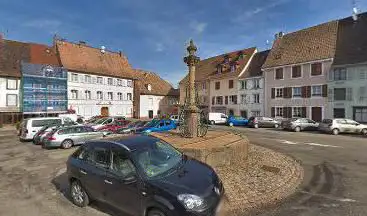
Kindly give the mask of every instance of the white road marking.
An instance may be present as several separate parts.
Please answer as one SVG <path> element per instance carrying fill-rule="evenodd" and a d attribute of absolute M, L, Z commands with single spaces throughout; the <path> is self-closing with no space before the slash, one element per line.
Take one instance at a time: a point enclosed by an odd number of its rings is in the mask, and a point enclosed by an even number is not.
<path fill-rule="evenodd" d="M 340 146 L 328 145 L 316 143 L 305 143 L 303 144 L 314 146 L 326 147 L 341 148 Z"/>
<path fill-rule="evenodd" d="M 339 201 L 344 202 L 358 202 L 355 200 L 347 198 L 342 198 L 344 199 L 339 199 Z"/>
<path fill-rule="evenodd" d="M 286 140 L 277 140 L 280 142 L 284 144 L 293 145 L 299 144 L 296 142 L 294 142 Z"/>

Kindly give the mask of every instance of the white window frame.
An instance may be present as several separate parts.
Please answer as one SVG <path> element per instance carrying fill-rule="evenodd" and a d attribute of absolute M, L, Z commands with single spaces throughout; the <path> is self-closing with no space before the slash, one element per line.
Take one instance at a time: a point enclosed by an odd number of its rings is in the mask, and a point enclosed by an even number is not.
<path fill-rule="evenodd" d="M 85 98 L 86 100 L 90 100 L 91 98 L 91 91 L 87 90 L 85 90 Z"/>
<path fill-rule="evenodd" d="M 302 79 L 303 77 L 303 65 L 294 65 L 292 66 L 291 67 L 291 77 L 290 75 L 291 79 Z M 299 77 L 293 77 L 293 68 L 298 66 L 299 66 L 300 66 L 301 70 L 301 76 Z"/>
<path fill-rule="evenodd" d="M 296 86 L 292 87 L 292 98 L 302 98 L 302 87 L 300 86 Z M 300 89 L 300 95 L 296 95 L 295 97 L 295 90 L 294 92 L 295 88 Z"/>
<path fill-rule="evenodd" d="M 14 107 L 18 106 L 18 95 L 16 94 L 6 94 L 6 106 L 9 107 Z M 15 104 L 9 104 L 9 97 L 15 97 Z"/>
<path fill-rule="evenodd" d="M 103 77 L 97 77 L 97 84 L 103 84 Z"/>
<path fill-rule="evenodd" d="M 274 88 L 275 90 L 275 98 L 283 98 L 284 96 L 284 88 L 282 87 L 278 87 Z M 278 94 L 277 95 L 277 90 L 281 90 L 282 93 L 281 96 L 277 96 Z"/>
<path fill-rule="evenodd" d="M 254 103 L 255 104 L 260 104 L 260 94 L 253 94 L 254 101 L 253 99 Z"/>
<path fill-rule="evenodd" d="M 311 97 L 322 97 L 323 95 L 323 85 L 312 85 L 311 88 Z M 320 95 L 314 95 L 314 87 L 320 87 Z"/>
<path fill-rule="evenodd" d="M 347 68 L 334 68 L 333 72 L 332 70 L 333 76 L 333 80 L 336 81 L 344 81 L 348 80 L 348 75 Z M 344 71 L 342 72 L 345 72 L 345 79 L 335 79 L 336 75 L 335 77 L 336 72 L 339 72 L 339 75 L 343 69 Z"/>
<path fill-rule="evenodd" d="M 294 106 L 296 107 L 292 107 L 292 115 L 293 119 L 295 117 L 300 117 L 301 119 L 302 115 L 302 107 L 300 106 Z M 298 110 L 300 115 L 298 116 L 299 115 L 295 115 L 295 110 L 297 109 L 301 109 L 299 110 Z"/>
<path fill-rule="evenodd" d="M 109 85 L 113 85 L 113 78 L 107 78 L 107 84 Z"/>
<path fill-rule="evenodd" d="M 279 68 L 275 68 L 274 71 L 274 80 L 284 80 L 284 72 L 285 68 L 283 67 L 277 67 Z M 282 69 L 282 79 L 277 79 L 276 76 L 276 70 L 278 69 Z"/>
<path fill-rule="evenodd" d="M 128 101 L 132 101 L 132 93 L 127 93 L 127 99 Z"/>
<path fill-rule="evenodd" d="M 6 89 L 9 90 L 17 90 L 18 88 L 18 80 L 14 79 L 6 79 Z M 15 88 L 8 87 L 11 85 L 9 85 L 9 81 L 14 81 L 15 83 Z"/>
<path fill-rule="evenodd" d="M 113 92 L 107 92 L 107 100 L 113 100 Z"/>
<path fill-rule="evenodd" d="M 84 78 L 84 82 L 87 83 L 91 83 L 92 81 L 92 79 L 90 75 L 85 75 Z"/>
<path fill-rule="evenodd" d="M 315 77 L 322 76 L 324 73 L 324 66 L 323 62 L 314 62 L 315 63 L 310 63 L 310 77 Z M 321 74 L 319 75 L 312 75 L 312 65 L 315 64 L 319 64 L 320 63 L 321 65 Z"/>
<path fill-rule="evenodd" d="M 122 80 L 121 79 L 117 79 L 117 84 L 118 86 L 122 86 Z"/>
<path fill-rule="evenodd" d="M 71 99 L 78 99 L 78 90 L 73 89 L 72 91 L 71 89 Z"/>
<path fill-rule="evenodd" d="M 97 91 L 97 100 L 103 100 L 103 92 L 101 91 Z"/>
<path fill-rule="evenodd" d="M 239 95 L 241 96 L 241 104 L 246 104 L 247 102 L 247 96 L 248 95 L 244 94 Z"/>
<path fill-rule="evenodd" d="M 260 89 L 260 79 L 253 79 L 253 88 L 256 89 Z"/>
<path fill-rule="evenodd" d="M 72 73 L 72 81 L 74 82 L 78 82 L 79 80 L 78 81 L 79 77 L 78 74 L 74 73 Z"/>
<path fill-rule="evenodd" d="M 284 107 L 275 107 L 274 117 L 283 117 L 284 115 Z M 278 114 L 281 113 L 281 115 Z"/>
<path fill-rule="evenodd" d="M 132 80 L 127 80 L 127 87 L 132 87 Z"/>

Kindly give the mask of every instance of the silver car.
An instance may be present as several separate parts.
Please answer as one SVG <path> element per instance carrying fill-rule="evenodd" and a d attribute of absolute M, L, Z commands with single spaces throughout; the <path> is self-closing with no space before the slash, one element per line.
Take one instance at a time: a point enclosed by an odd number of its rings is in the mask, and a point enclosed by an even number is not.
<path fill-rule="evenodd" d="M 99 131 L 95 131 L 92 127 L 84 126 L 70 126 L 68 127 L 56 128 L 45 137 L 42 144 L 43 148 L 60 147 L 66 149 L 70 148 L 75 145 L 78 145 L 83 144 L 87 141 L 95 139 L 101 138 L 107 135 L 107 133 L 105 132 Z"/>
<path fill-rule="evenodd" d="M 349 119 L 343 119 L 340 118 L 336 119 L 325 119 L 321 122 L 319 126 L 319 130 L 323 132 L 330 133 L 337 135 L 340 133 L 353 133 L 367 135 L 367 125 L 359 123 L 353 120 Z"/>
<path fill-rule="evenodd" d="M 282 128 L 286 130 L 290 130 L 293 131 L 298 132 L 306 130 L 310 131 L 318 129 L 319 123 L 316 122 L 310 119 L 304 118 L 293 118 L 282 122 Z"/>

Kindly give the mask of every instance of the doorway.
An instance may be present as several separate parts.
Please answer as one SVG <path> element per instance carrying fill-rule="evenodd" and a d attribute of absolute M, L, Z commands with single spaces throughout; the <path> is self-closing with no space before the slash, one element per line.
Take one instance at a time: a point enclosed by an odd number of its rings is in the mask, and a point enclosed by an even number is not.
<path fill-rule="evenodd" d="M 109 108 L 107 107 L 102 107 L 101 110 L 101 116 L 109 116 Z"/>
<path fill-rule="evenodd" d="M 148 116 L 151 120 L 152 119 L 154 114 L 153 115 L 153 110 L 149 110 L 148 112 Z"/>
<path fill-rule="evenodd" d="M 311 116 L 312 120 L 316 121 L 317 122 L 321 122 L 322 120 L 322 107 L 312 107 L 311 110 Z"/>

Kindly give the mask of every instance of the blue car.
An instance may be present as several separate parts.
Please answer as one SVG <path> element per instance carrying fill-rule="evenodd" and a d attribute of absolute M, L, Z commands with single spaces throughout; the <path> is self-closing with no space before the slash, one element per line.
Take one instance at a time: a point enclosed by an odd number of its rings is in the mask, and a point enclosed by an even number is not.
<path fill-rule="evenodd" d="M 153 120 L 149 123 L 143 127 L 138 129 L 136 132 L 137 133 L 143 133 L 160 132 L 167 131 L 178 128 L 177 127 L 177 126 L 174 121 L 173 121 L 169 119 L 164 119 L 166 120 Z"/>
<path fill-rule="evenodd" d="M 248 124 L 248 119 L 238 116 L 229 116 L 227 120 L 226 124 L 230 126 L 247 126 Z"/>

